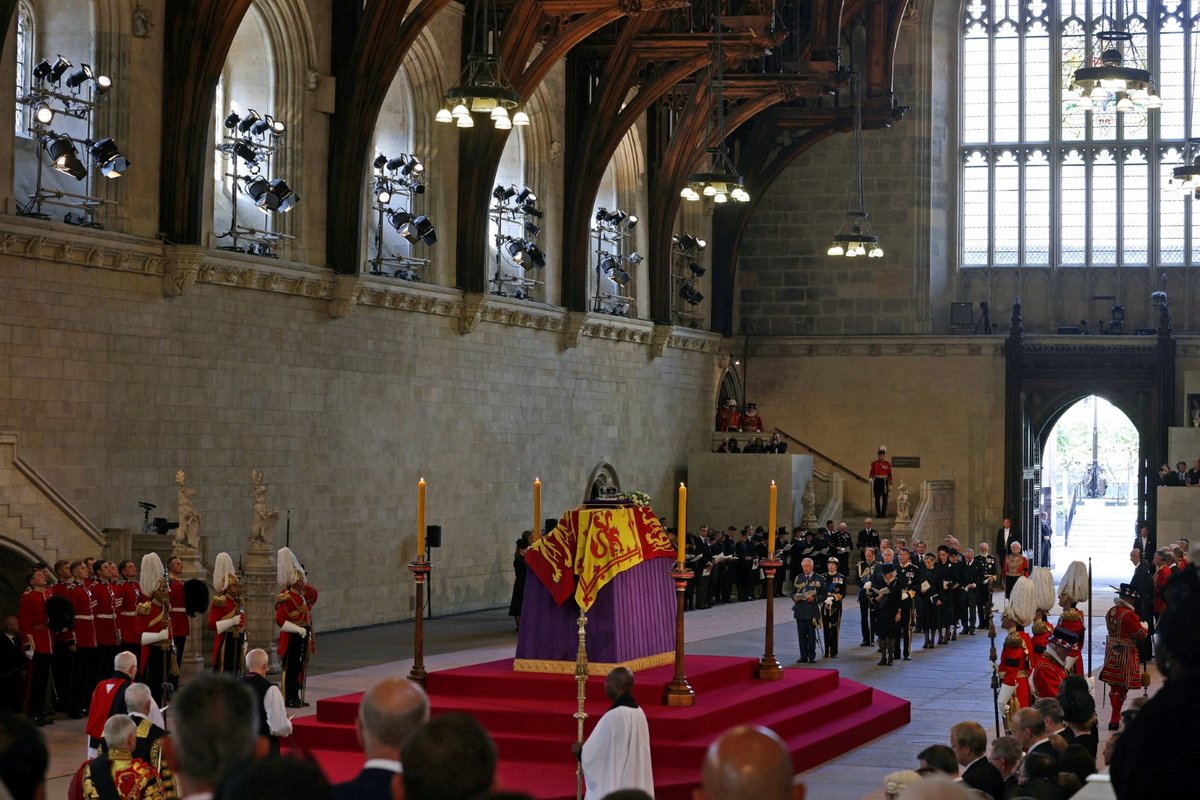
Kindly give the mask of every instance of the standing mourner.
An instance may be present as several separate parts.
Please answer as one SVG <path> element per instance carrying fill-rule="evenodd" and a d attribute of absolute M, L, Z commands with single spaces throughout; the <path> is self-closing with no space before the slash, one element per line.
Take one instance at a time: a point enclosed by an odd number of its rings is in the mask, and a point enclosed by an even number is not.
<path fill-rule="evenodd" d="M 875 515 L 879 517 L 886 516 L 887 503 L 892 481 L 892 465 L 886 458 L 886 446 L 879 446 L 877 459 L 871 463 L 868 477 L 871 480 L 875 507 Z"/>
<path fill-rule="evenodd" d="M 826 595 L 822 605 L 822 617 L 824 640 L 824 657 L 829 658 L 838 658 L 838 637 L 841 620 L 846 587 L 846 576 L 839 571 L 839 559 L 831 556 L 827 561 L 828 571 L 824 577 Z"/>
<path fill-rule="evenodd" d="M 820 617 L 820 607 L 825 595 L 825 582 L 813 572 L 813 560 L 806 557 L 802 563 L 802 574 L 798 575 L 795 580 L 793 615 L 797 624 L 799 651 L 798 663 L 815 663 L 816 643 L 815 629 Z"/>
<path fill-rule="evenodd" d="M 893 564 L 885 564 L 880 568 L 884 584 L 877 590 L 874 600 L 876 614 L 875 615 L 881 655 L 880 666 L 891 666 L 893 662 L 893 643 L 898 634 L 902 616 L 900 608 L 900 589 L 896 581 L 896 570 Z"/>
<path fill-rule="evenodd" d="M 893 657 L 911 661 L 911 648 L 912 632 L 917 620 L 917 611 L 916 606 L 920 581 L 920 568 L 910 560 L 910 551 L 906 548 L 900 548 L 898 558 L 896 583 L 900 586 L 901 599 L 900 603 L 901 617 L 898 634 L 893 650 Z"/>
<path fill-rule="evenodd" d="M 523 604 L 527 571 L 525 557 L 530 544 L 531 531 L 526 531 L 516 541 L 515 551 L 513 559 L 514 581 L 508 615 L 514 618 L 515 628 L 519 631 L 520 620 Z"/>
<path fill-rule="evenodd" d="M 864 560 L 859 562 L 858 567 L 859 603 L 862 640 L 859 646 L 871 646 L 874 638 L 874 627 L 871 613 L 870 604 L 867 599 L 875 571 L 878 566 L 875 559 L 876 550 L 869 546 L 865 550 Z"/>
<path fill-rule="evenodd" d="M 939 586 L 937 577 L 936 558 L 932 553 L 925 553 L 924 562 L 917 576 L 917 624 L 924 636 L 922 649 L 933 649 L 935 645 L 935 631 L 937 627 L 937 607 L 936 602 L 939 595 Z"/>

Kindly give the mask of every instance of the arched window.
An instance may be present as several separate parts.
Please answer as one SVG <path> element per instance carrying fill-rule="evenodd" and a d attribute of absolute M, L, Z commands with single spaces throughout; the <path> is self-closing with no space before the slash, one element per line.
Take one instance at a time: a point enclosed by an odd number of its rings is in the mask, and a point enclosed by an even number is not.
<path fill-rule="evenodd" d="M 1185 98 L 1195 95 L 1197 15 L 1181 0 L 1076 0 L 964 0 L 963 16 L 960 148 L 961 206 L 959 237 L 963 267 L 1147 267 L 1200 264 L 1200 235 L 1190 201 L 1167 186 L 1174 167 L 1181 164 L 1187 137 L 1200 135 L 1193 127 L 1194 110 Z M 1149 69 L 1164 105 L 1161 110 L 1116 111 L 1114 97 L 1089 112 L 1070 90 L 1076 69 L 1099 64 L 1103 42 L 1095 34 L 1112 30 L 1131 33 L 1131 43 L 1124 44 L 1125 66 Z"/>
<path fill-rule="evenodd" d="M 15 38 L 16 66 L 15 80 L 17 98 L 21 97 L 29 91 L 33 64 L 34 36 L 34 28 L 35 20 L 32 7 L 26 2 L 20 2 L 17 9 Z M 29 136 L 28 127 L 30 108 L 25 104 L 16 104 L 15 132 L 20 136 Z"/>

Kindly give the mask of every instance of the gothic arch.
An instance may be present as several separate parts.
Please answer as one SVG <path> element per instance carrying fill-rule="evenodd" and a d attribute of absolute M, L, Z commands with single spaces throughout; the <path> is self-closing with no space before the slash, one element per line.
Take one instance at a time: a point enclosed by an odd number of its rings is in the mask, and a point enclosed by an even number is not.
<path fill-rule="evenodd" d="M 592 472 L 588 482 L 584 497 L 585 501 L 595 499 L 602 496 L 619 493 L 621 489 L 620 479 L 614 467 L 607 462 L 601 462 Z"/>

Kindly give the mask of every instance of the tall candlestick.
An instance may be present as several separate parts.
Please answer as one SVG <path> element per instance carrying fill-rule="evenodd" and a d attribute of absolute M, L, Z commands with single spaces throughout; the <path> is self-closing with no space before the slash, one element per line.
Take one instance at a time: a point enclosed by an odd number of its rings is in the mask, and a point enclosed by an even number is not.
<path fill-rule="evenodd" d="M 426 528 L 425 521 L 426 499 L 426 483 L 423 477 L 418 481 L 418 505 L 417 528 L 417 559 L 420 563 L 425 561 L 425 540 Z"/>
<path fill-rule="evenodd" d="M 541 520 L 541 485 L 540 477 L 536 477 L 533 485 L 534 495 L 534 524 L 532 530 L 533 534 L 532 538 L 535 540 L 540 536 L 542 527 Z"/>
<path fill-rule="evenodd" d="M 685 484 L 681 483 L 678 492 L 678 543 L 677 562 L 681 568 L 684 562 L 686 537 L 686 510 L 687 490 Z"/>
<path fill-rule="evenodd" d="M 776 511 L 777 503 L 777 485 L 773 479 L 770 486 L 769 522 L 768 533 L 768 557 L 774 560 L 775 550 L 776 525 L 777 519 Z"/>

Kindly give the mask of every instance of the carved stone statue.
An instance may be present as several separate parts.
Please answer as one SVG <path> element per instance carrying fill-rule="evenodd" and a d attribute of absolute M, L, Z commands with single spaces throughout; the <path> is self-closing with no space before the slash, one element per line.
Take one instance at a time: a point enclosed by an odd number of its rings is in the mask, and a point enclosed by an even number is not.
<path fill-rule="evenodd" d="M 254 469 L 251 475 L 251 485 L 254 492 L 254 520 L 252 526 L 251 542 L 261 542 L 269 546 L 272 542 L 274 529 L 279 517 L 279 509 L 268 505 L 266 501 L 267 486 L 263 482 L 263 474 L 261 470 Z"/>
<path fill-rule="evenodd" d="M 148 38 L 153 27 L 150 9 L 140 3 L 133 11 L 132 26 L 132 35 L 138 38 Z"/>
<path fill-rule="evenodd" d="M 896 523 L 909 522 L 909 511 L 908 488 L 905 482 L 901 482 L 898 487 L 897 491 L 896 506 L 897 510 L 896 517 Z"/>
<path fill-rule="evenodd" d="M 185 486 L 185 473 L 182 469 L 176 471 L 175 480 L 178 487 L 178 505 L 179 525 L 174 540 L 175 547 L 193 550 L 199 550 L 201 517 L 191 499 L 196 494 L 196 490 Z"/>
<path fill-rule="evenodd" d="M 808 522 L 813 522 L 816 520 L 815 511 L 815 505 L 816 499 L 812 480 L 810 479 L 806 484 L 802 497 L 802 520 Z"/>

